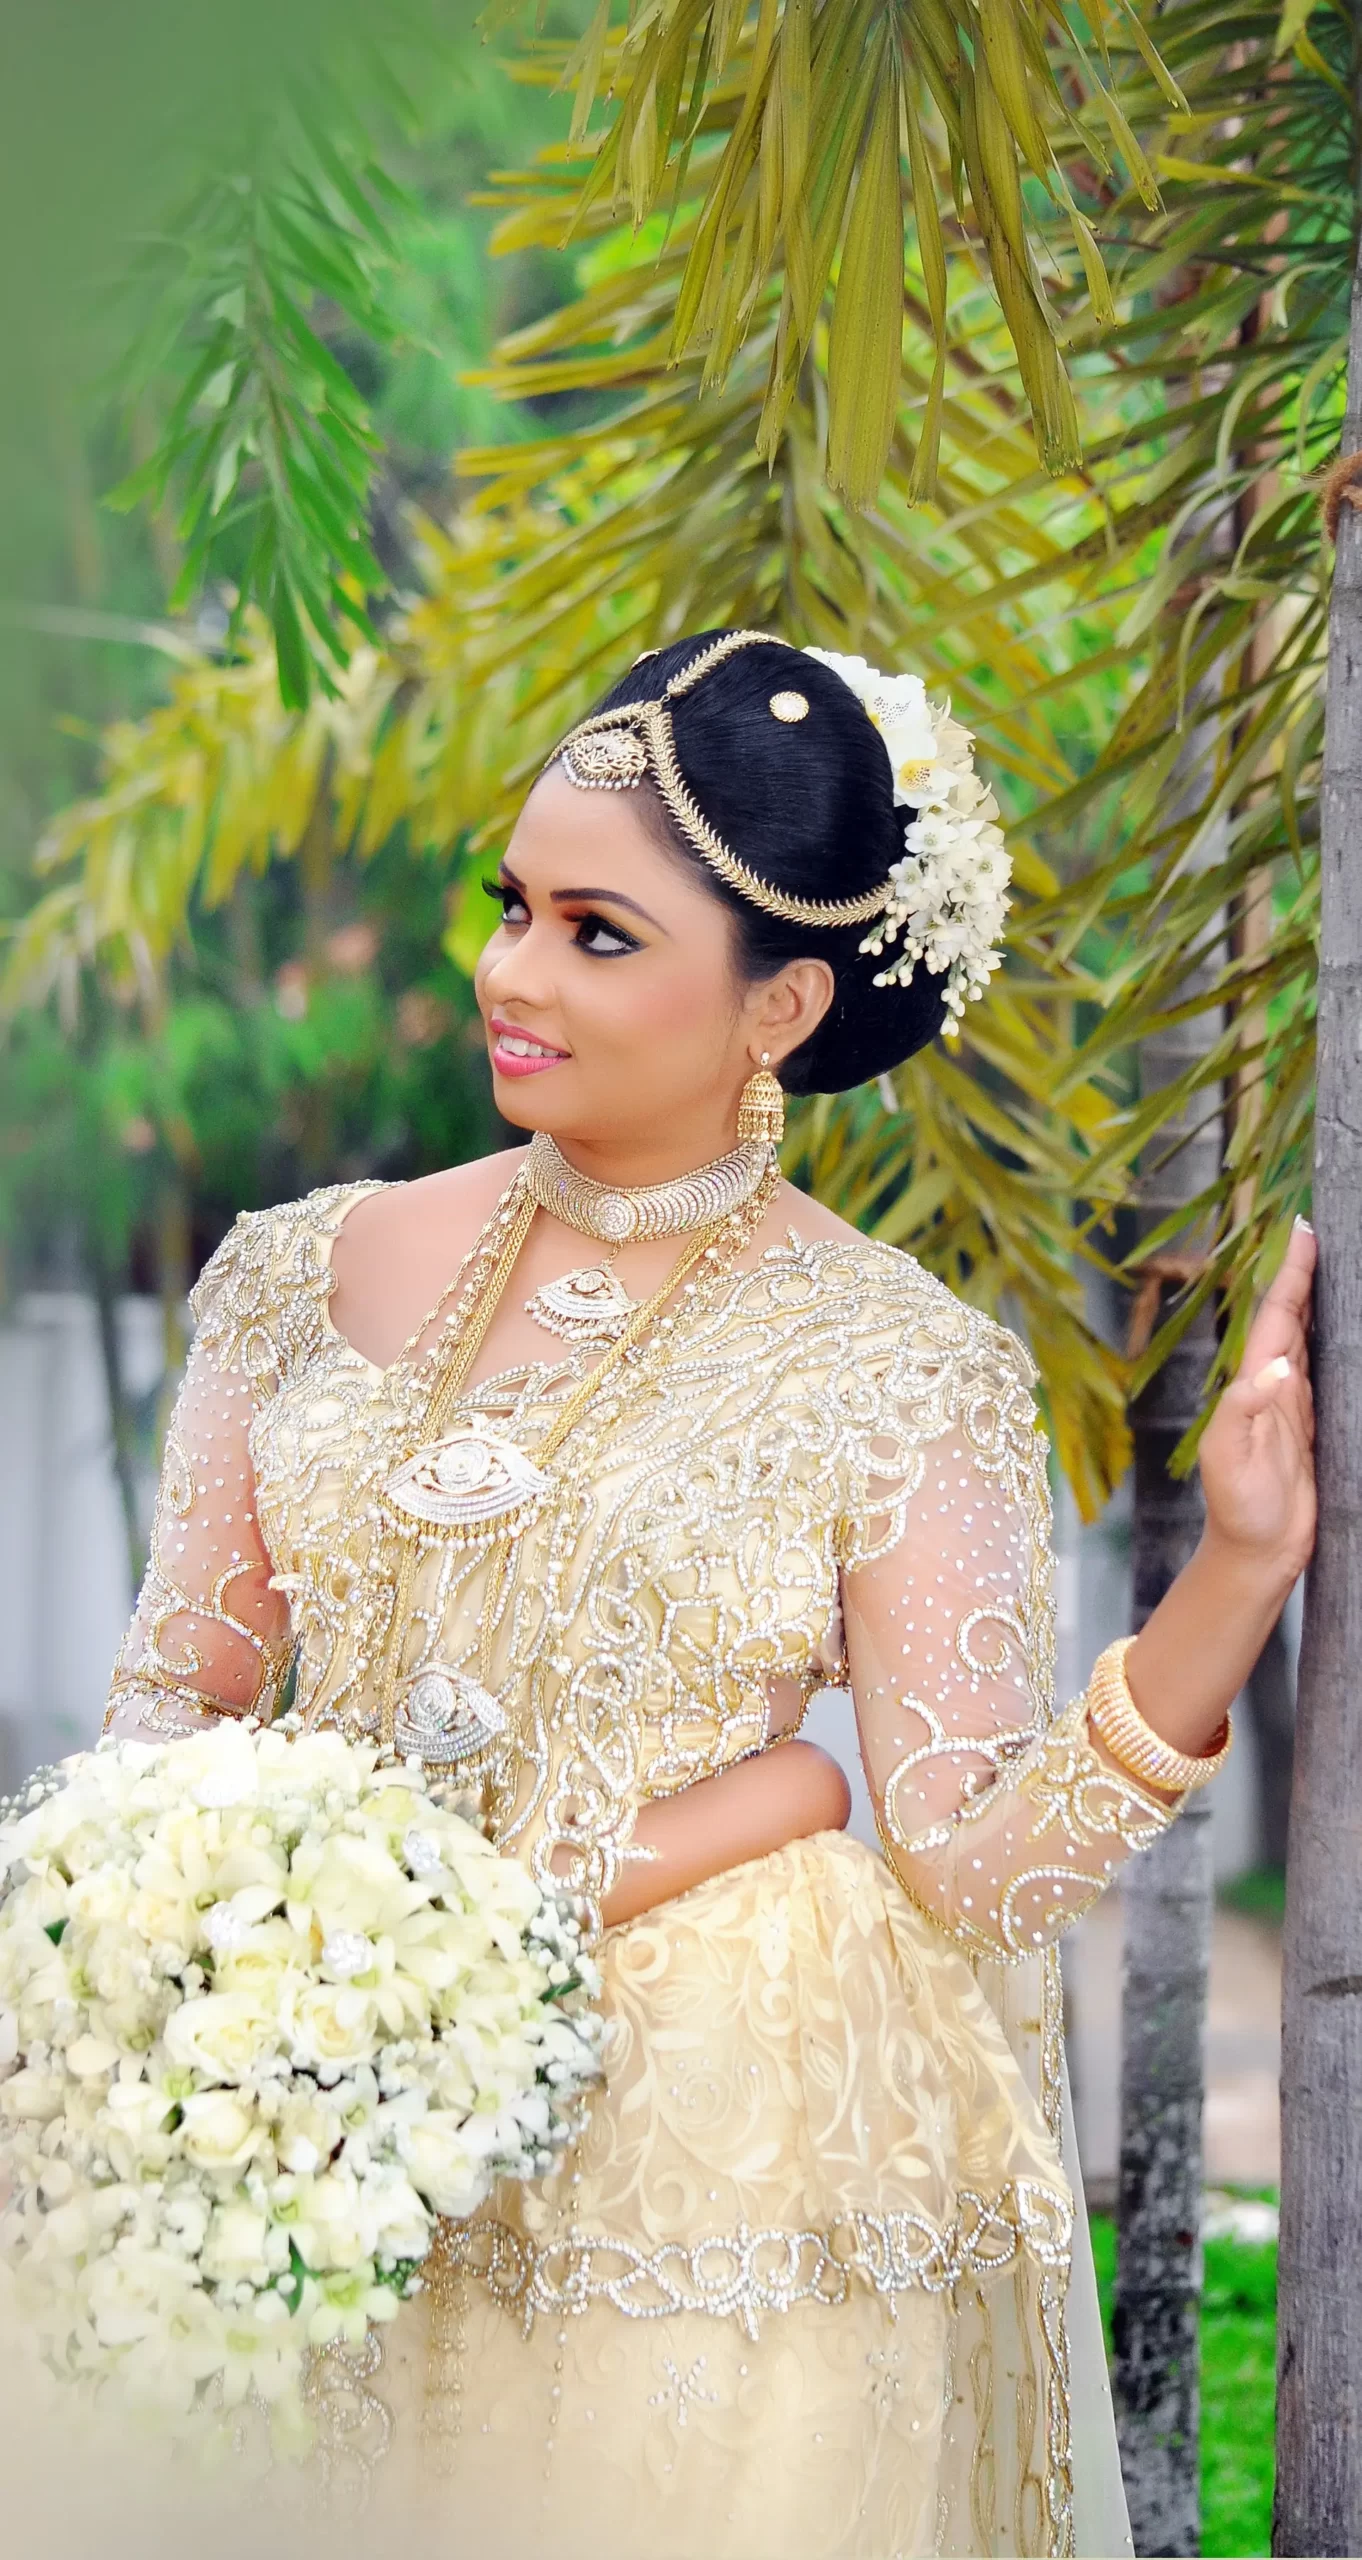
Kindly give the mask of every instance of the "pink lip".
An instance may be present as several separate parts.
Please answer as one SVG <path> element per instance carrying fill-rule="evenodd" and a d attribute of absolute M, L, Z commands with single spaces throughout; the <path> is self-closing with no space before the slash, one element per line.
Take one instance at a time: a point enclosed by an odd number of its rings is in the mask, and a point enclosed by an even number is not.
<path fill-rule="evenodd" d="M 489 1026 L 495 1037 L 490 1059 L 495 1073 L 510 1079 L 532 1076 L 567 1062 L 567 1053 L 533 1057 L 520 1056 L 504 1047 L 500 1035 L 507 1034 L 531 1039 L 536 1036 L 494 1014 Z"/>

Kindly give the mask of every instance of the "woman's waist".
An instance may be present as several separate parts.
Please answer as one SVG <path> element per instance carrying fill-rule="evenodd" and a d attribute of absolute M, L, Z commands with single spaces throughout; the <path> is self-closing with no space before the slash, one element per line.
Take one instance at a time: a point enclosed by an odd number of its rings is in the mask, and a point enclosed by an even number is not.
<path fill-rule="evenodd" d="M 605 2075 L 572 2167 L 569 2219 L 584 2234 L 612 2234 L 645 2253 L 709 2233 L 825 2233 L 859 2215 L 931 2252 L 980 2218 L 1039 2214 L 1057 2228 L 1068 2212 L 1068 2186 L 1043 2121 L 972 1970 L 931 1921 L 911 1908 L 881 1857 L 863 1843 L 835 1831 L 811 1836 L 719 1875 L 603 1936 L 599 1950 L 606 2024 Z M 550 2245 L 564 2227 L 558 2200 L 533 2194 L 497 2205 L 532 2242 Z"/>

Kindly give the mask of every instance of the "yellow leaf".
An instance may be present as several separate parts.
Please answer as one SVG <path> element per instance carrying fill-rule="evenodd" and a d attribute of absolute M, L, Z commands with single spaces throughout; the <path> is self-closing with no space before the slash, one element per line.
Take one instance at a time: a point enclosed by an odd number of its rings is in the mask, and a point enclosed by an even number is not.
<path fill-rule="evenodd" d="M 836 288 L 829 354 L 828 468 L 830 480 L 857 506 L 869 505 L 878 493 L 893 437 L 902 358 L 904 226 L 899 150 L 900 97 L 897 64 L 885 46 L 881 77 L 860 166 Z"/>

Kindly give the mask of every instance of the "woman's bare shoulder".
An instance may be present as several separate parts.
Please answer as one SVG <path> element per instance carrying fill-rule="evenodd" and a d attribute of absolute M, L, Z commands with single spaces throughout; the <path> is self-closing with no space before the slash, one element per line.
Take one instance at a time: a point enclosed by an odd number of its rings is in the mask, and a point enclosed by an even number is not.
<path fill-rule="evenodd" d="M 523 1159 L 523 1149 L 510 1149 L 404 1183 L 387 1184 L 358 1199 L 337 1234 L 331 1260 L 335 1286 L 330 1311 L 337 1330 L 373 1360 L 389 1359 L 459 1266 Z"/>
<path fill-rule="evenodd" d="M 859 1231 L 812 1196 L 798 1189 L 787 1181 L 782 1181 L 768 1214 L 769 1221 L 785 1233 L 792 1229 L 805 1241 L 864 1245 L 865 1239 Z"/>
<path fill-rule="evenodd" d="M 357 1201 L 339 1232 L 334 1260 L 337 1269 L 372 1250 L 387 1251 L 424 1233 L 438 1232 L 444 1241 L 466 1229 L 465 1244 L 470 1243 L 506 1189 L 526 1153 L 522 1147 L 467 1161 L 409 1181 L 386 1183 Z"/>

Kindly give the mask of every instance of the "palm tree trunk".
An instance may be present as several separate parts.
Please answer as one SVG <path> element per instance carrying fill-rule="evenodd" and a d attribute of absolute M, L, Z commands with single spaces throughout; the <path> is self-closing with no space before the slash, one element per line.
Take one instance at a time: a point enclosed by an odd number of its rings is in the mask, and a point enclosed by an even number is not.
<path fill-rule="evenodd" d="M 1282 2080 L 1282 2191 L 1278 2352 L 1278 2463 L 1273 2552 L 1328 2555 L 1362 2551 L 1362 1749 L 1359 1745 L 1359 1670 L 1362 1660 L 1362 1048 L 1362 520 L 1347 504 L 1341 509 L 1331 604 L 1321 830 L 1322 873 L 1314 1212 L 1320 1246 L 1315 1338 L 1321 1530 L 1306 1592 L 1288 1857 L 1284 1958 Z M 1345 456 L 1362 446 L 1362 246 L 1352 299 Z"/>
<path fill-rule="evenodd" d="M 1117 2423 L 1135 2550 L 1143 2555 L 1194 2555 L 1200 2548 L 1199 2408 L 1203 2051 L 1212 1908 L 1210 1809 L 1199 1796 L 1162 1840 L 1126 1872 L 1117 2271 L 1113 2318 Z M 1137 1630 L 1154 1609 L 1199 1542 L 1203 1513 L 1198 1481 L 1171 1474 L 1172 1455 L 1200 1408 L 1215 1337 L 1214 1309 L 1206 1308 L 1134 1405 L 1133 1618 Z M 1169 1156 L 1180 1131 L 1172 1121 L 1159 1140 L 1160 1161 L 1141 1180 L 1141 1216 L 1149 1229 L 1199 1196 L 1218 1174 L 1223 1140 L 1222 1119 L 1212 1111 Z M 1145 1093 L 1176 1080 L 1214 1040 L 1217 1017 L 1208 1010 L 1142 1046 L 1141 1079 Z M 1179 1242 L 1179 1251 L 1195 1250 L 1203 1239 L 1193 1227 Z M 1186 761 L 1190 788 L 1197 761 L 1192 737 Z"/>

